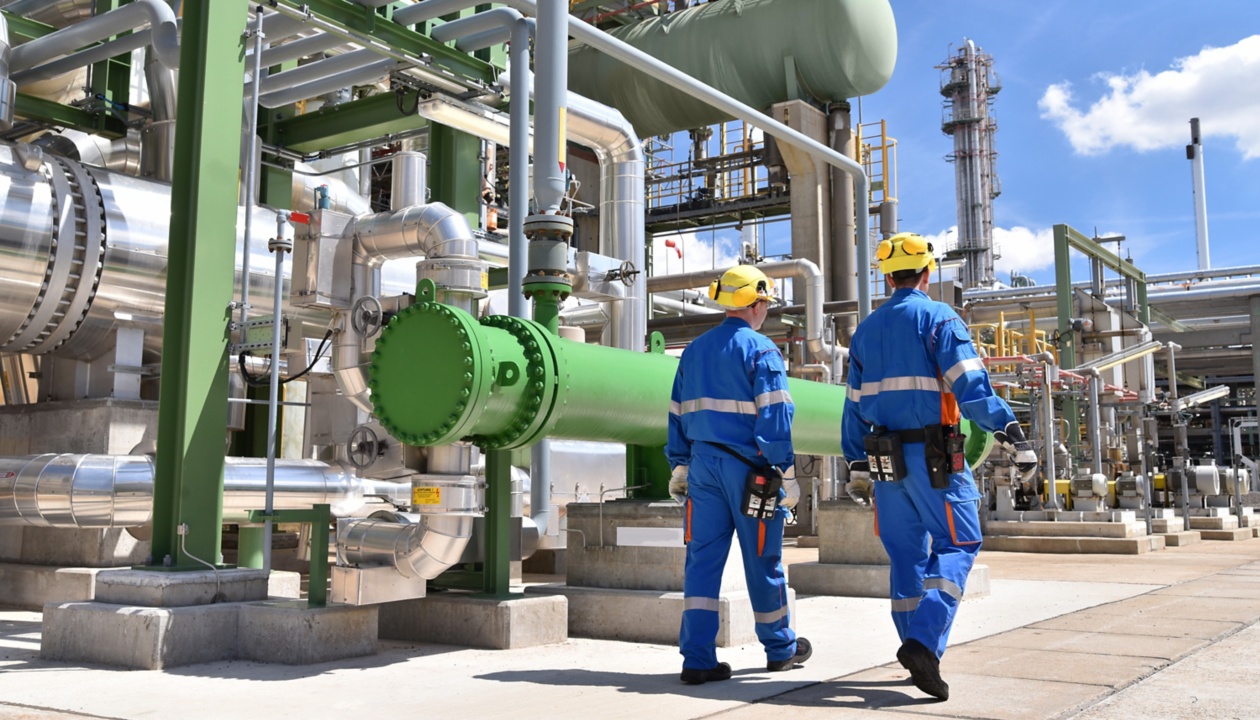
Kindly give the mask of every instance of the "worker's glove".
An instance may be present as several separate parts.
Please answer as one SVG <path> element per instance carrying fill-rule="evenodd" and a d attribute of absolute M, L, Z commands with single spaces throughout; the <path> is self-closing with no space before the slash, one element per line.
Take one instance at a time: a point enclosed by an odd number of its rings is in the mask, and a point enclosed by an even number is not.
<path fill-rule="evenodd" d="M 799 501 L 800 495 L 800 487 L 795 475 L 795 466 L 791 465 L 787 471 L 782 473 L 782 489 L 784 493 L 784 498 L 780 501 L 780 505 L 790 511 L 796 507 Z"/>
<path fill-rule="evenodd" d="M 688 478 L 689 466 L 685 465 L 679 465 L 674 468 L 672 472 L 668 487 L 671 497 L 680 503 L 685 503 L 688 490 Z"/>
<path fill-rule="evenodd" d="M 1022 429 L 1017 421 L 1011 421 L 1004 429 L 994 433 L 994 439 L 999 448 L 1006 453 L 1019 472 L 1021 480 L 1025 482 L 1031 480 L 1036 473 L 1039 462 L 1031 442 L 1026 439 Z"/>
<path fill-rule="evenodd" d="M 862 507 L 868 508 L 872 507 L 873 485 L 870 478 L 869 461 L 864 460 L 850 462 L 848 466 L 849 479 L 845 486 L 845 490 L 849 497 L 857 504 Z"/>

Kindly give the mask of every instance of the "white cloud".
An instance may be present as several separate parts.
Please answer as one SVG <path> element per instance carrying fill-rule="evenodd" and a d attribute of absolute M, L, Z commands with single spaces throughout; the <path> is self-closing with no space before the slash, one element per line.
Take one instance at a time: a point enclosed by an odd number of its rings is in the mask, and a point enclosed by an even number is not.
<path fill-rule="evenodd" d="M 994 228 L 993 232 L 995 249 L 999 256 L 994 263 L 995 273 L 999 279 L 1013 271 L 1025 274 L 1054 266 L 1054 249 L 1053 230 L 1049 228 L 1035 230 L 1020 226 L 1011 228 Z"/>
<path fill-rule="evenodd" d="M 1036 229 L 1017 226 L 1008 229 L 997 227 L 993 230 L 995 254 L 999 256 L 993 263 L 998 280 L 1003 280 L 1012 271 L 1024 274 L 1052 267 L 1054 263 L 1054 253 L 1053 232 L 1052 228 Z M 957 225 L 938 233 L 924 236 L 933 246 L 938 257 L 957 246 Z"/>
<path fill-rule="evenodd" d="M 1069 81 L 1048 86 L 1039 103 L 1043 118 L 1052 121 L 1067 136 L 1077 154 L 1100 155 L 1116 147 L 1128 146 L 1140 152 L 1174 147 L 1189 143 L 1188 120 L 1200 116 L 1203 136 L 1232 138 L 1245 159 L 1260 158 L 1260 94 L 1253 90 L 1260 85 L 1260 35 L 1253 35 L 1225 48 L 1206 48 L 1197 55 L 1176 59 L 1169 70 L 1153 74 L 1143 70 L 1130 74 L 1100 73 L 1097 78 L 1106 84 L 1108 92 L 1084 111 L 1078 109 Z"/>

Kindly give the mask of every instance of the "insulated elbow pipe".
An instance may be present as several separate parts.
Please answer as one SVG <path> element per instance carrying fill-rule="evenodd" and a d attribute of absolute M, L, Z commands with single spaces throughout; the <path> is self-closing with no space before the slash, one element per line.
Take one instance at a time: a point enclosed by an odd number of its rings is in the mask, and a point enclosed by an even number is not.
<path fill-rule="evenodd" d="M 178 68 L 180 50 L 177 19 L 171 7 L 162 0 L 135 0 L 126 5 L 29 42 L 14 49 L 12 55 L 12 67 L 18 71 L 28 69 L 109 37 L 137 29 L 147 24 L 151 29 L 150 39 L 154 52 L 165 67 Z"/>
<path fill-rule="evenodd" d="M 436 289 L 424 280 L 419 289 L 418 302 L 395 317 L 378 338 L 369 381 L 377 417 L 392 435 L 414 446 L 435 446 L 466 438 L 485 449 L 518 448 L 548 437 L 658 446 L 666 442 L 672 384 L 678 359 L 662 354 L 634 352 L 573 342 L 551 335 L 539 324 L 520 318 L 493 316 L 479 320 L 456 308 L 435 302 Z M 788 384 L 795 406 L 793 441 L 798 454 L 841 455 L 840 428 L 845 393 L 843 387 L 791 379 Z"/>

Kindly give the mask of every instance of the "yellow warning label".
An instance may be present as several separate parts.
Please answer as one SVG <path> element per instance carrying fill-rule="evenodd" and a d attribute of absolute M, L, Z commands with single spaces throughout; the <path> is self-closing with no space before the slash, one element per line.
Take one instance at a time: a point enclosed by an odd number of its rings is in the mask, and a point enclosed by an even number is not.
<path fill-rule="evenodd" d="M 413 505 L 441 505 L 441 487 L 413 487 Z"/>
<path fill-rule="evenodd" d="M 488 272 L 482 272 L 480 277 L 481 287 L 483 290 L 488 289 L 488 283 L 489 279 Z"/>

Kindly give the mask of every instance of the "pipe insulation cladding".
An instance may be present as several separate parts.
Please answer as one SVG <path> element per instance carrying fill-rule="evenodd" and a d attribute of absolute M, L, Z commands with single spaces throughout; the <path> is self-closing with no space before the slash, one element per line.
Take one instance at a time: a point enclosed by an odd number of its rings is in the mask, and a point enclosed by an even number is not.
<path fill-rule="evenodd" d="M 725 93 L 750 106 L 765 110 L 775 103 L 802 97 L 824 102 L 839 101 L 876 92 L 890 80 L 897 54 L 897 32 L 892 10 L 887 0 L 715 0 L 608 32 L 612 36 Z M 569 52 L 569 90 L 623 111 L 641 137 L 716 124 L 731 118 L 701 100 L 677 90 L 594 48 L 579 45 Z"/>

